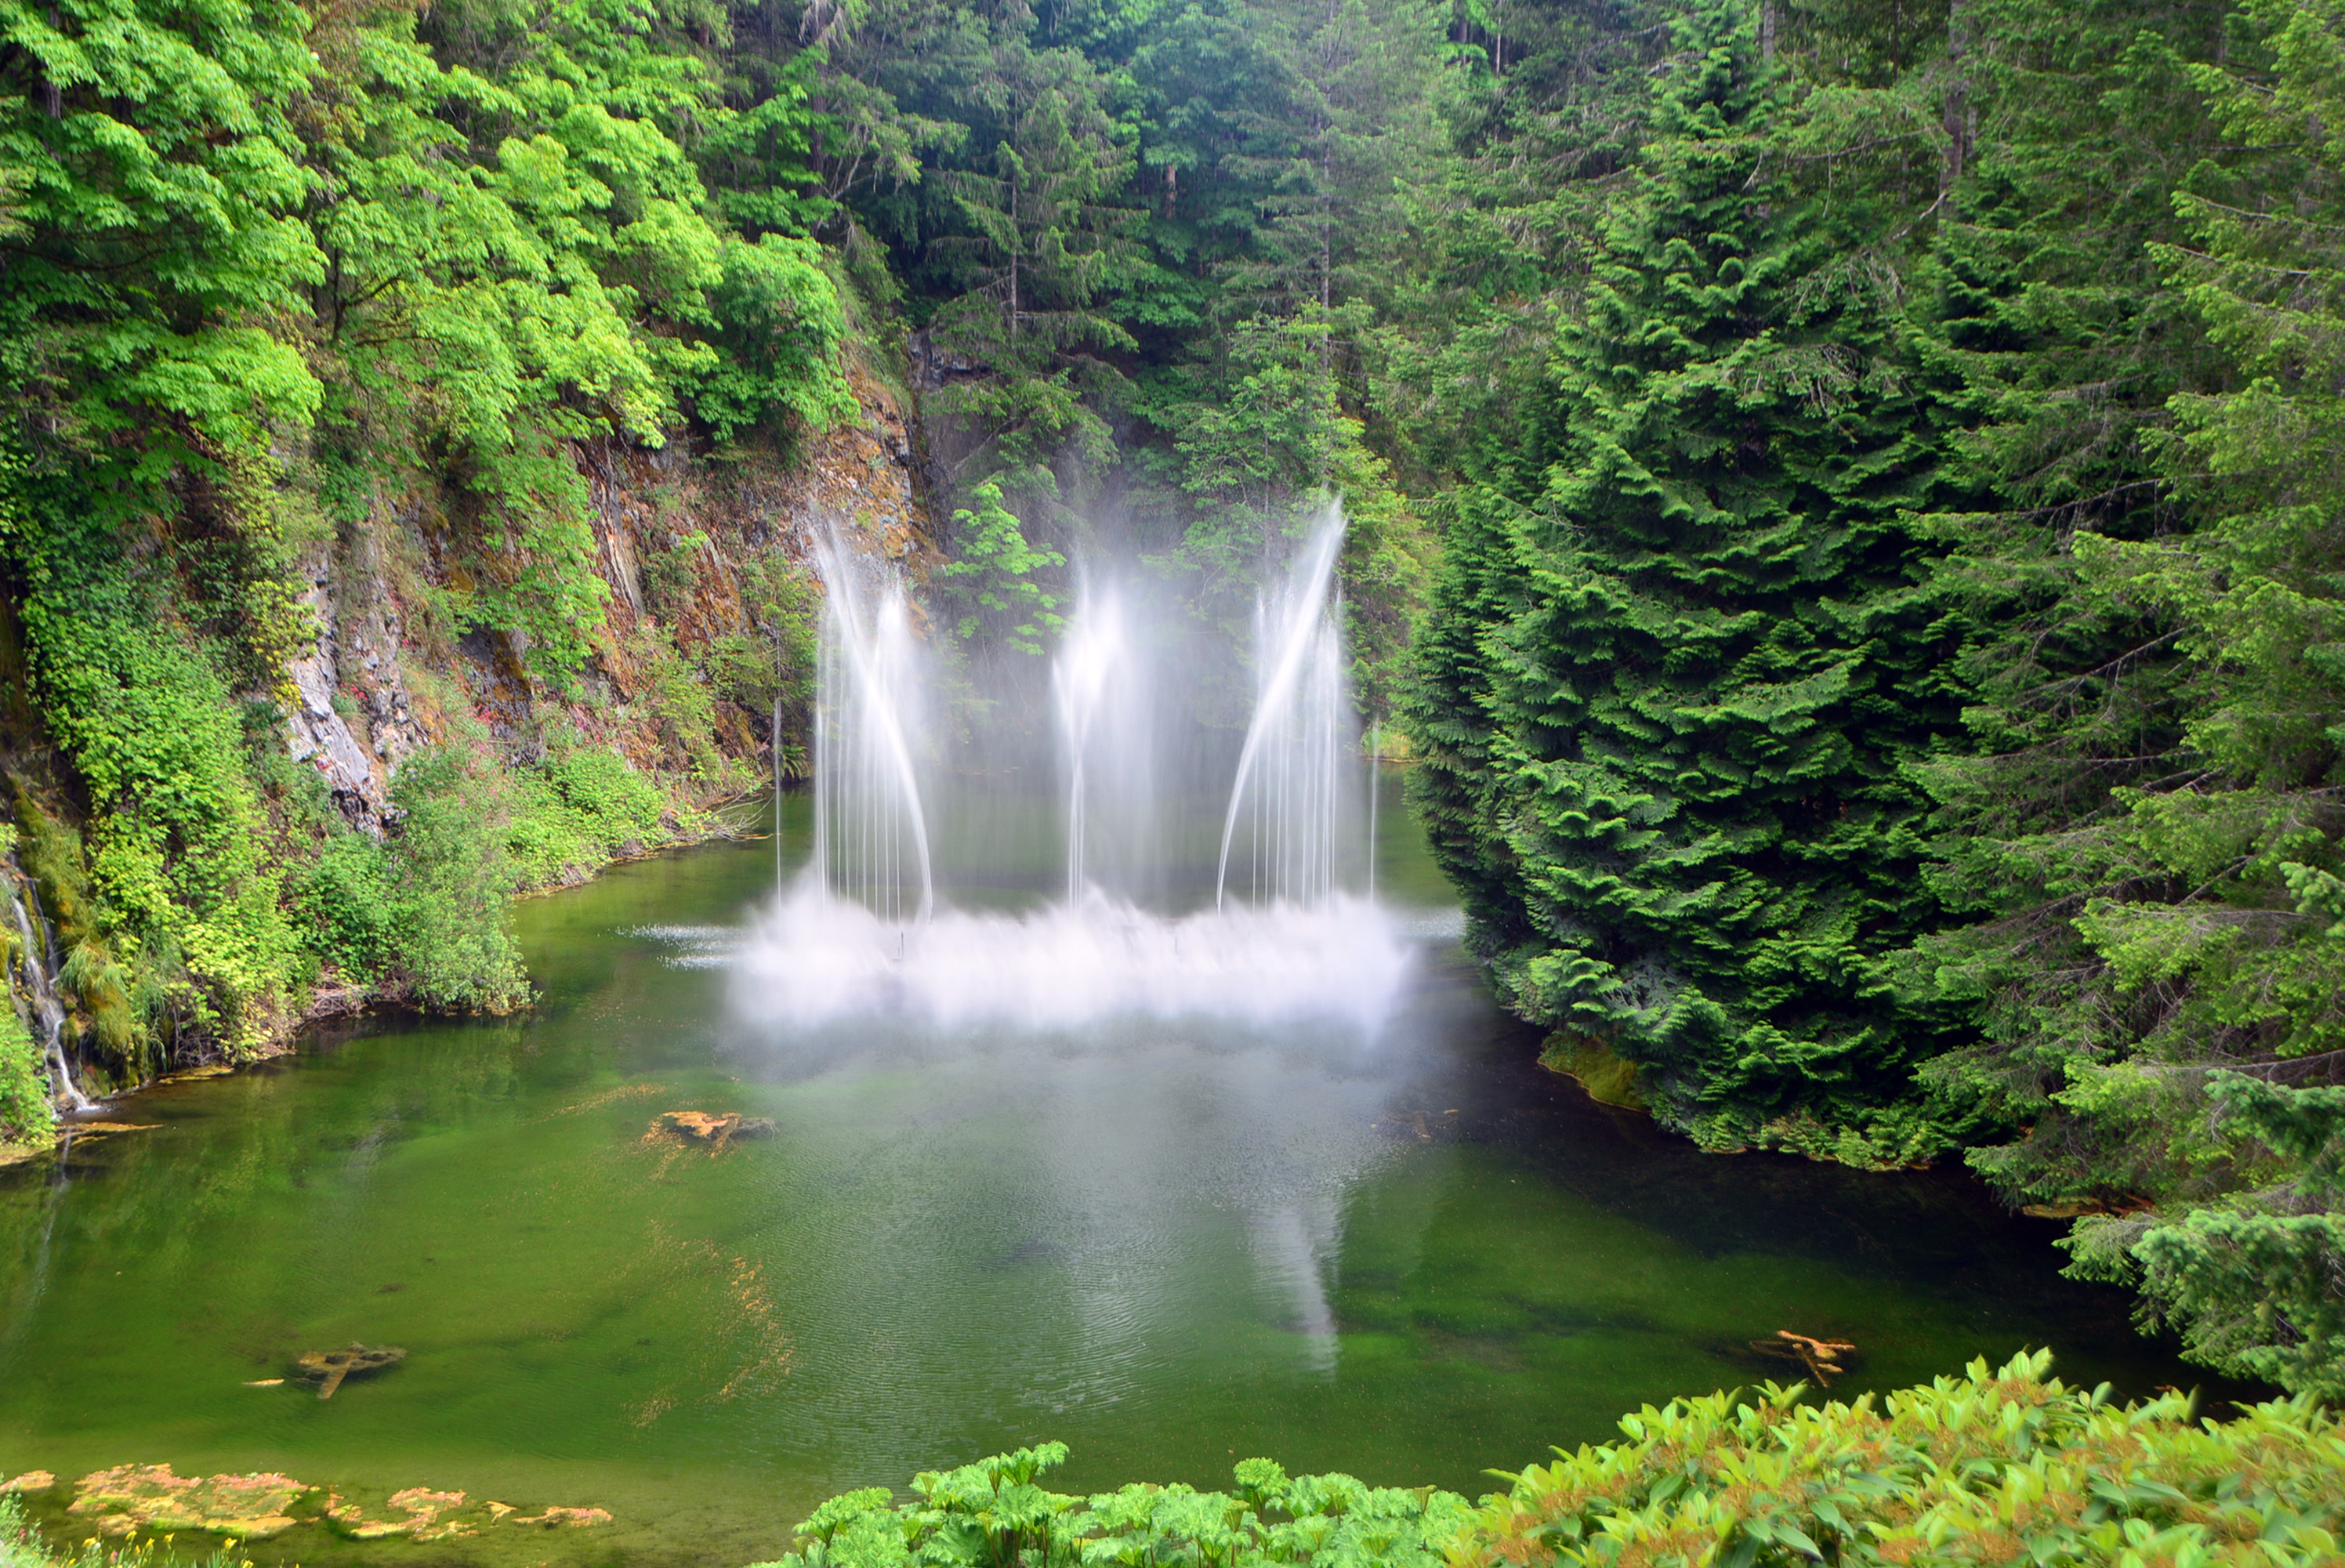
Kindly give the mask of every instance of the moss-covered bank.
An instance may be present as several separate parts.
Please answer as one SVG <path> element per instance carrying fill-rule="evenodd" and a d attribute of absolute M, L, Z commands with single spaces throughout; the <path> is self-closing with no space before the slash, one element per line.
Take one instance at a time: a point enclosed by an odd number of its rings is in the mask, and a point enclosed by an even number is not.
<path fill-rule="evenodd" d="M 502 915 L 513 895 L 580 882 L 614 860 L 735 830 L 727 804 L 802 769 L 818 591 L 805 562 L 808 530 L 838 522 L 876 551 L 908 560 L 926 547 L 901 396 L 858 354 L 846 367 L 855 413 L 790 443 L 751 440 L 714 451 L 682 434 L 664 447 L 576 442 L 569 453 L 592 506 L 585 654 L 571 672 L 541 667 L 525 632 L 479 629 L 468 617 L 474 567 L 452 543 L 461 487 L 424 465 L 338 495 L 310 468 L 282 504 L 341 511 L 294 554 L 295 607 L 306 630 L 268 680 L 252 677 L 202 622 L 181 561 L 122 561 L 124 588 L 70 628 L 107 642 L 84 666 L 34 668 L 17 614 L 0 616 L 0 764 L 13 830 L 0 874 L 26 909 L 33 947 L 1 926 L 12 1005 L 0 1018 L 0 1147 L 46 1143 L 52 1078 L 25 962 L 43 965 L 64 1012 L 60 1046 L 86 1091 L 113 1091 L 197 1060 L 242 1060 L 277 1049 L 305 1020 L 380 1003 L 496 1011 L 525 1003 L 530 990 Z M 100 705 L 56 687 L 107 684 L 102 723 L 76 717 Z"/>

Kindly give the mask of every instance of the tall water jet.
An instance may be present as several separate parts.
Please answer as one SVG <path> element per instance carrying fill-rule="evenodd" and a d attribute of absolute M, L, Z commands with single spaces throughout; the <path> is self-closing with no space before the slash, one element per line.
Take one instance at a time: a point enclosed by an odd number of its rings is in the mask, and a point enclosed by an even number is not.
<path fill-rule="evenodd" d="M 815 721 L 815 865 L 829 895 L 862 903 L 886 922 L 928 921 L 936 904 L 930 850 L 912 743 L 919 711 L 919 651 L 901 582 L 853 556 L 834 532 L 817 542 L 817 556 L 826 591 Z"/>
<path fill-rule="evenodd" d="M 1344 734 L 1349 726 L 1338 616 L 1330 589 L 1345 529 L 1341 511 L 1332 505 L 1311 538 L 1281 594 L 1262 603 L 1257 613 L 1257 698 L 1225 811 L 1216 876 L 1215 907 L 1226 903 L 1233 848 L 1243 816 L 1251 829 L 1247 865 L 1256 896 L 1305 905 L 1324 902 L 1336 891 L 1338 824 L 1346 800 Z"/>
<path fill-rule="evenodd" d="M 1085 597 L 1062 642 L 1053 670 L 1053 689 L 1068 779 L 1065 812 L 1065 893 L 1070 904 L 1079 899 L 1083 886 L 1090 739 L 1102 703 L 1112 665 L 1119 654 L 1122 632 L 1120 608 L 1112 597 Z"/>
<path fill-rule="evenodd" d="M 1071 904 L 1095 890 L 1132 897 L 1162 869 L 1153 835 L 1152 701 L 1121 592 L 1086 582 L 1079 589 L 1076 607 L 1053 661 L 1052 678 L 1061 787 L 1066 898 Z"/>

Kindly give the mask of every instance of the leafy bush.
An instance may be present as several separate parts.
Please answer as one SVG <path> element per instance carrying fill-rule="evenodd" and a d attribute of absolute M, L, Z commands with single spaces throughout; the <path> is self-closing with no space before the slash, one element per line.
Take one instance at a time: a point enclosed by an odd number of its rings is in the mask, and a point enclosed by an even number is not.
<path fill-rule="evenodd" d="M 46 1139 L 55 1123 L 47 1098 L 48 1086 L 39 1058 L 39 1048 L 11 997 L 0 996 L 0 1144 L 38 1142 Z M 0 984 L 0 990 L 13 989 Z"/>
<path fill-rule="evenodd" d="M 919 1501 L 897 1507 L 884 1487 L 834 1497 L 798 1527 L 802 1546 L 772 1568 L 893 1568 L 897 1564 L 1104 1563 L 1171 1565 L 1325 1562 L 1429 1568 L 1438 1561 L 1438 1543 L 1466 1528 L 1471 1512 L 1461 1497 L 1431 1489 L 1376 1489 L 1345 1474 L 1289 1478 L 1273 1461 L 1252 1459 L 1236 1467 L 1237 1494 L 1197 1492 L 1187 1486 L 1134 1484 L 1088 1498 L 1046 1492 L 1034 1477 L 1065 1461 L 1066 1445 L 1051 1442 L 942 1472 L 923 1472 L 911 1482 Z"/>
<path fill-rule="evenodd" d="M 885 1488 L 833 1497 L 797 1528 L 801 1542 L 776 1568 L 895 1568 L 898 1564 L 1124 1564 L 1135 1568 L 1240 1568 L 1264 1563 L 1527 1568 L 1529 1564 L 2086 1563 L 2259 1564 L 2266 1568 L 2337 1562 L 2345 1519 L 2345 1423 L 2303 1397 L 2253 1406 L 2230 1422 L 2194 1421 L 2191 1398 L 2178 1393 L 2128 1407 L 2048 1379 L 2048 1351 L 1887 1396 L 1800 1408 L 1798 1386 L 1680 1400 L 1622 1419 L 1623 1442 L 1583 1447 L 1522 1472 L 1476 1508 L 1451 1492 L 1373 1488 L 1344 1474 L 1292 1478 L 1266 1459 L 1239 1463 L 1233 1494 L 1138 1484 L 1086 1498 L 1047 1492 L 1034 1478 L 1066 1457 L 1053 1443 L 913 1480 L 916 1501 L 897 1506 Z"/>
<path fill-rule="evenodd" d="M 822 266 L 822 248 L 810 239 L 767 233 L 753 243 L 729 238 L 721 250 L 722 277 L 709 297 L 722 359 L 700 376 L 694 389 L 695 410 L 720 441 L 730 441 L 745 430 L 792 419 L 817 429 L 854 415 L 854 401 L 835 365 L 845 328 L 836 288 Z"/>
<path fill-rule="evenodd" d="M 1058 630 L 1064 619 L 1055 612 L 1061 599 L 1038 581 L 1038 573 L 1065 566 L 1065 557 L 1056 550 L 1029 544 L 1018 517 L 1006 509 L 1000 482 L 990 480 L 975 487 L 976 510 L 957 510 L 953 514 L 955 558 L 941 568 L 945 593 L 959 613 L 956 633 L 966 642 L 986 632 L 1017 652 L 1039 656 L 1043 632 Z"/>
<path fill-rule="evenodd" d="M 396 924 L 393 897 L 394 868 L 385 846 L 365 835 L 344 827 L 338 831 L 328 829 L 316 862 L 292 893 L 295 908 L 305 917 L 307 939 L 317 953 L 347 976 L 358 980 L 373 975 L 391 960 Z"/>
<path fill-rule="evenodd" d="M 402 767 L 392 790 L 392 803 L 406 813 L 392 847 L 394 961 L 404 972 L 411 995 L 431 1005 L 500 1011 L 527 1000 L 528 986 L 503 916 L 516 878 L 504 835 L 513 812 L 510 786 L 495 761 L 470 748 L 443 747 L 413 755 Z"/>
<path fill-rule="evenodd" d="M 670 809 L 661 787 L 610 750 L 558 736 L 553 753 L 539 766 L 514 773 L 516 812 L 507 835 L 518 888 L 551 885 L 590 874 L 624 852 L 669 842 L 677 833 L 662 820 Z"/>

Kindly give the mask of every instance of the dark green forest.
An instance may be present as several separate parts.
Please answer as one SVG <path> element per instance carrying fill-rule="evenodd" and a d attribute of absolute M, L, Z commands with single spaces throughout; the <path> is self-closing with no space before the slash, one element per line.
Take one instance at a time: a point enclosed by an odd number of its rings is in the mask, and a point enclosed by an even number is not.
<path fill-rule="evenodd" d="M 2012 1202 L 2072 1220 L 2075 1270 L 2130 1283 L 2206 1363 L 2334 1398 L 2345 1379 L 2345 5 L 2329 0 L 6 0 L 0 4 L 0 657 L 14 863 L 58 927 L 70 1049 L 107 1082 L 269 1047 L 331 992 L 502 1008 L 528 995 L 500 918 L 509 897 L 707 827 L 709 811 L 800 757 L 814 597 L 797 562 L 724 536 L 662 479 L 654 556 L 617 569 L 605 516 L 624 463 L 748 493 L 896 399 L 928 518 L 939 625 L 969 661 L 1018 662 L 1047 643 L 1080 547 L 1110 521 L 1203 616 L 1237 622 L 1324 497 L 1345 504 L 1345 598 L 1363 713 L 1406 735 L 1415 794 L 1497 986 L 1567 1064 L 1702 1144 L 1887 1166 L 1963 1158 Z M 284 739 L 325 593 L 363 579 L 395 604 L 421 743 L 375 815 L 354 822 Z M 47 1126 L 39 1046 L 22 1016 L 0 1014 L 0 1121 L 28 1140 Z"/>

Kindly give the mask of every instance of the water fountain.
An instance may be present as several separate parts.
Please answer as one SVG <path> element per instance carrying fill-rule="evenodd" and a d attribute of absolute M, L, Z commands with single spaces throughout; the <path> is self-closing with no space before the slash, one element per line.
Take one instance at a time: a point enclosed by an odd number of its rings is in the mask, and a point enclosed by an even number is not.
<path fill-rule="evenodd" d="M 837 897 L 856 901 L 889 921 L 929 919 L 935 905 L 933 870 L 913 745 L 919 713 L 919 653 L 903 584 L 851 554 L 834 532 L 817 541 L 817 556 L 827 592 L 819 652 L 815 739 L 815 860 L 823 885 Z"/>
<path fill-rule="evenodd" d="M 1150 896 L 1165 854 L 1159 841 L 1162 784 L 1157 751 L 1157 709 L 1142 650 L 1143 628 L 1126 609 L 1126 595 L 1114 586 L 1085 582 L 1053 663 L 1052 678 L 1067 902 L 1076 903 L 1091 895 L 1138 901 Z"/>
<path fill-rule="evenodd" d="M 787 1030 L 887 1016 L 947 1027 L 998 1023 L 1055 1030 L 1115 1017 L 1207 1015 L 1266 1025 L 1304 1017 L 1332 1018 L 1373 1033 L 1396 996 L 1408 952 L 1392 924 L 1357 885 L 1365 858 L 1353 852 L 1365 779 L 1347 698 L 1334 580 L 1344 522 L 1332 507 L 1312 530 L 1281 590 L 1264 598 L 1256 621 L 1253 713 L 1213 810 L 1209 906 L 1197 910 L 1148 890 L 1165 885 L 1167 809 L 1158 758 L 1228 757 L 1211 731 L 1174 702 L 1211 684 L 1197 646 L 1154 658 L 1129 583 L 1085 582 L 1051 667 L 1050 720 L 1030 744 L 1052 753 L 992 767 L 989 785 L 1000 795 L 1002 776 L 1054 779 L 1052 796 L 1024 795 L 1019 809 L 1057 814 L 1061 855 L 1048 901 L 1017 915 L 955 907 L 939 894 L 931 842 L 936 822 L 999 822 L 1000 814 L 939 812 L 970 784 L 943 762 L 946 736 L 929 716 L 928 670 L 902 583 L 828 536 L 817 551 L 827 592 L 816 725 L 814 860 L 731 962 L 741 1009 Z M 994 696 L 972 708 L 990 760 L 1017 754 L 1021 716 Z"/>
<path fill-rule="evenodd" d="M 1335 890 L 1337 830 L 1349 768 L 1342 742 L 1351 723 L 1345 691 L 1338 605 L 1331 602 L 1331 582 L 1344 532 L 1342 514 L 1332 505 L 1312 535 L 1298 568 L 1274 599 L 1265 599 L 1256 612 L 1259 692 L 1226 808 L 1216 876 L 1216 907 L 1226 901 L 1232 850 L 1244 808 L 1251 806 L 1251 879 L 1257 895 L 1304 905 L 1326 900 Z"/>

